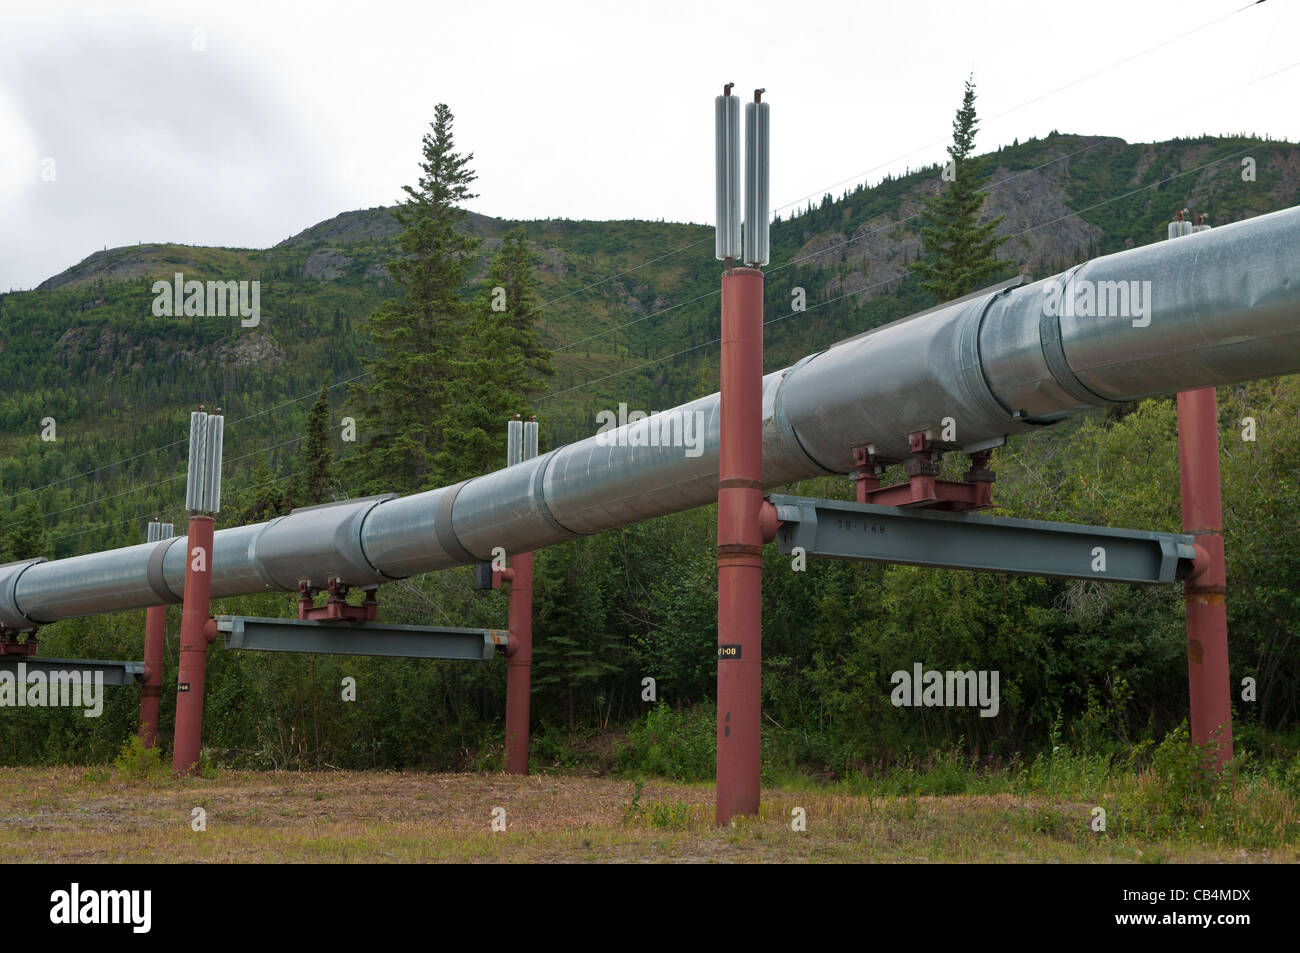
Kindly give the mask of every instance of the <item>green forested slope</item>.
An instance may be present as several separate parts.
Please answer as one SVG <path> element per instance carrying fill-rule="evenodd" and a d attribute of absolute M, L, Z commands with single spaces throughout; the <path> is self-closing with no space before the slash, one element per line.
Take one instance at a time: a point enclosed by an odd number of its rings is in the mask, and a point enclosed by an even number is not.
<path fill-rule="evenodd" d="M 8 556 L 63 556 L 141 541 L 143 520 L 154 513 L 181 523 L 187 413 L 201 401 L 227 414 L 223 524 L 235 523 L 258 500 L 288 505 L 308 408 L 322 383 L 332 384 L 334 428 L 348 411 L 346 382 L 362 373 L 365 315 L 394 290 L 382 266 L 395 252 L 396 226 L 383 208 L 345 213 L 266 250 L 145 245 L 99 252 L 35 290 L 0 295 L 0 539 Z M 839 772 L 908 751 L 955 745 L 1003 754 L 1043 745 L 1059 715 L 1065 731 L 1096 745 L 1127 743 L 1168 730 L 1186 710 L 1180 593 L 834 563 L 797 575 L 770 555 L 765 623 L 765 690 L 773 763 Z M 489 256 L 507 229 L 522 223 L 536 256 L 545 338 L 559 372 L 537 406 L 545 446 L 593 433 L 596 412 L 620 403 L 658 410 L 716 388 L 719 271 L 709 227 L 658 222 L 512 222 L 471 216 Z M 709 508 L 554 548 L 539 555 L 536 698 L 541 757 L 569 757 L 549 742 L 551 730 L 616 725 L 642 715 L 640 677 L 653 674 L 671 705 L 707 704 L 712 691 L 715 590 Z M 213 652 L 206 737 L 232 759 L 258 764 L 453 765 L 492 763 L 503 709 L 504 668 Z M 1162 239 L 1171 212 L 1186 206 L 1220 224 L 1300 203 L 1300 150 L 1290 144 L 1221 137 L 1138 145 L 1111 138 L 1052 135 L 981 157 L 993 183 L 987 213 L 1006 214 L 1004 255 L 1038 276 L 1088 257 Z M 1300 671 L 1296 527 L 1300 397 L 1294 378 L 1222 392 L 1234 676 L 1260 678 L 1260 701 L 1238 713 L 1247 731 L 1294 724 Z M 773 370 L 829 343 L 933 304 L 906 274 L 918 251 L 919 198 L 940 186 L 936 168 L 811 203 L 774 223 L 768 282 L 766 364 Z M 1121 419 L 1100 416 L 1015 442 L 998 456 L 996 498 L 1009 515 L 1177 529 L 1177 477 L 1172 404 L 1153 400 Z M 105 717 L 92 724 L 75 712 L 6 712 L 0 726 L 5 760 L 98 758 L 116 749 L 129 729 L 139 697 L 130 689 L 114 693 Z M 887 675 L 918 660 L 942 668 L 1001 668 L 1004 712 L 997 720 L 890 706 Z M 386 586 L 384 618 L 398 622 L 503 623 L 500 596 L 474 597 L 462 571 Z M 261 280 L 261 324 L 243 329 L 236 318 L 155 318 L 151 284 L 180 270 L 188 278 Z M 47 655 L 139 657 L 143 613 L 60 623 L 41 632 Z M 289 615 L 288 595 L 229 600 L 221 611 Z M 355 446 L 335 440 L 339 496 L 356 494 L 346 461 Z M 341 704 L 336 686 L 344 673 L 358 676 L 363 704 Z M 1259 420 L 1259 441 L 1241 442 L 1234 422 L 1249 413 Z M 829 479 L 801 487 L 804 492 L 847 496 L 847 484 Z M 793 288 L 805 288 L 809 310 L 790 311 Z M 1241 157 L 1256 159 L 1257 179 L 1242 180 Z M 57 440 L 40 439 L 45 418 L 56 420 Z"/>

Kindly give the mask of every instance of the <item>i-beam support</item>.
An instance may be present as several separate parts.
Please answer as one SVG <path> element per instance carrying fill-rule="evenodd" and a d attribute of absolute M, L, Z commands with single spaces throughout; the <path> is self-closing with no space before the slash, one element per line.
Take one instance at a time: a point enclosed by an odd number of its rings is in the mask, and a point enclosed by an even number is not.
<path fill-rule="evenodd" d="M 1191 577 L 1196 569 L 1196 539 L 1188 535 L 922 510 L 772 494 L 764 522 L 780 521 L 775 536 L 780 552 L 789 556 L 797 548 L 811 556 L 956 569 L 1140 584 L 1172 583 Z"/>
<path fill-rule="evenodd" d="M 504 630 L 467 628 L 391 625 L 374 622 L 348 622 L 229 616 L 217 616 L 214 624 L 227 649 L 244 650 L 485 661 L 494 658 L 496 649 L 507 645 L 510 635 Z"/>
<path fill-rule="evenodd" d="M 0 671 L 12 672 L 18 682 L 22 682 L 24 677 L 34 672 L 41 672 L 48 678 L 75 673 L 83 679 L 100 674 L 104 686 L 123 686 L 137 683 L 144 680 L 146 665 L 143 661 L 117 660 L 69 659 L 36 657 L 0 656 Z"/>

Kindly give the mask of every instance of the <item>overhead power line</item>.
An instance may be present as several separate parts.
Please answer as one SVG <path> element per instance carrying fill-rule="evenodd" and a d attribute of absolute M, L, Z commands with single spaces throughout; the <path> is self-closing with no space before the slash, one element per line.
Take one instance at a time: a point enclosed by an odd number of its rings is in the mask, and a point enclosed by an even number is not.
<path fill-rule="evenodd" d="M 1073 211 L 1047 222 L 1032 226 L 1008 236 L 1009 240 L 1073 217 L 1080 217 L 1083 212 L 1090 211 L 1167 183 L 1181 177 L 1198 172 L 1222 162 L 1239 157 L 1257 147 L 1253 145 L 1247 148 L 1126 192 L 1077 211 Z M 659 363 L 712 344 L 720 343 L 720 337 L 710 341 L 655 358 L 629 368 L 625 368 L 568 388 L 539 397 L 538 402 L 569 393 Z M 873 288 L 904 281 L 911 276 L 911 272 L 877 282 L 809 307 L 800 312 L 791 312 L 769 320 L 764 324 L 773 324 L 798 314 L 803 314 L 839 300 L 855 296 Z M 767 274 L 788 266 L 790 261 Z"/>

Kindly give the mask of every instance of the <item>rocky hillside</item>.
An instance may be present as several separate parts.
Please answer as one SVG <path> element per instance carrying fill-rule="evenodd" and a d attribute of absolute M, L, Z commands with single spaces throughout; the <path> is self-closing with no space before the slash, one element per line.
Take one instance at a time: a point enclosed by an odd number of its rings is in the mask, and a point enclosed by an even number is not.
<path fill-rule="evenodd" d="M 396 253 L 397 226 L 386 208 L 343 212 L 267 249 L 202 248 L 164 243 L 100 251 L 30 291 L 0 295 L 0 524 L 14 505 L 37 503 L 60 554 L 134 539 L 133 517 L 176 506 L 180 452 L 146 453 L 184 437 L 185 413 L 198 401 L 221 404 L 228 415 L 232 476 L 263 461 L 283 479 L 293 461 L 311 393 L 363 373 L 364 318 L 394 290 L 385 265 Z M 659 222 L 509 221 L 471 214 L 466 227 L 485 241 L 476 284 L 505 231 L 521 224 L 533 249 L 544 302 L 544 338 L 556 352 L 557 377 L 539 406 L 545 442 L 558 444 L 592 431 L 595 411 L 620 402 L 657 409 L 715 387 L 718 273 L 710 227 Z M 1213 138 L 1133 145 L 1114 138 L 1053 135 L 989 153 L 978 160 L 989 184 L 985 214 L 1000 215 L 1010 269 L 1045 275 L 1091 256 L 1161 239 L 1171 212 L 1187 206 L 1219 224 L 1300 203 L 1300 148 L 1288 143 Z M 936 166 L 814 202 L 774 222 L 768 284 L 767 360 L 773 369 L 843 337 L 934 304 L 907 275 L 920 250 L 918 215 L 925 197 L 942 188 Z M 261 282 L 260 323 L 248 329 L 231 317 L 156 316 L 152 284 L 179 271 L 188 279 Z M 127 461 L 35 493 L 23 492 L 121 460 Z M 790 312 L 791 290 L 805 288 L 809 310 Z M 58 441 L 41 441 L 42 419 L 57 419 Z M 336 417 L 342 414 L 347 388 L 332 389 Z M 1253 159 L 1254 179 L 1243 177 L 1243 159 Z"/>

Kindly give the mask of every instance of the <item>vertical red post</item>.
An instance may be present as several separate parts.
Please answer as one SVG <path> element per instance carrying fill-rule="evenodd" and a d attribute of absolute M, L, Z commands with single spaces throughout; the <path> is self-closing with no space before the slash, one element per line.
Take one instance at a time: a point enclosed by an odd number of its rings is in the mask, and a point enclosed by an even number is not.
<path fill-rule="evenodd" d="M 762 502 L 762 391 L 763 273 L 751 267 L 726 270 L 722 279 L 722 310 L 718 538 L 718 619 L 716 820 L 721 826 L 737 816 L 758 814 L 760 793 L 761 588 L 763 538 L 758 521 Z"/>
<path fill-rule="evenodd" d="M 510 566 L 505 572 L 509 587 L 508 598 L 508 626 L 510 635 L 508 651 L 506 718 L 506 773 L 524 775 L 528 774 L 531 663 L 532 657 L 532 595 L 533 553 L 524 553 L 511 557 Z"/>
<path fill-rule="evenodd" d="M 176 711 L 173 752 L 173 771 L 180 775 L 192 773 L 200 755 L 206 660 L 208 642 L 206 629 L 210 616 L 211 575 L 213 552 L 214 519 L 210 516 L 193 514 L 189 520 L 186 544 L 186 568 L 181 627 Z"/>
<path fill-rule="evenodd" d="M 166 610 L 166 606 L 153 606 L 146 610 L 145 642 L 144 657 L 145 667 L 144 680 L 141 691 L 139 738 L 144 748 L 151 748 L 155 745 L 158 728 L 163 662 Z"/>
<path fill-rule="evenodd" d="M 1191 736 L 1196 743 L 1216 745 L 1216 765 L 1221 765 L 1233 756 L 1226 608 L 1226 570 L 1223 538 L 1216 392 L 1213 386 L 1177 393 L 1182 522 L 1184 532 L 1196 536 L 1198 551 L 1197 572 L 1185 582 L 1186 621 L 1191 723 Z"/>

